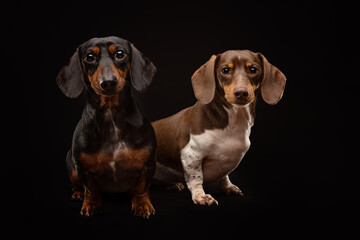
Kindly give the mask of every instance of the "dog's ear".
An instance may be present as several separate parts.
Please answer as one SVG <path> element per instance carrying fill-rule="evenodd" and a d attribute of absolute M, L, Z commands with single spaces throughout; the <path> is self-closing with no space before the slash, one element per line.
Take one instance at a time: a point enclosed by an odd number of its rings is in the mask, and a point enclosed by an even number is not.
<path fill-rule="evenodd" d="M 214 70 L 215 66 L 216 55 L 212 55 L 210 59 L 203 65 L 197 70 L 196 70 L 191 79 L 194 92 L 196 98 L 203 104 L 207 104 L 211 102 L 214 97 L 215 91 L 215 74 Z"/>
<path fill-rule="evenodd" d="M 69 61 L 69 64 L 63 67 L 60 71 L 56 79 L 58 85 L 62 91 L 67 97 L 71 98 L 75 98 L 79 96 L 83 90 L 84 86 L 84 78 L 83 71 L 82 71 L 78 52 L 78 48 L 77 50 L 73 55 Z"/>
<path fill-rule="evenodd" d="M 139 92 L 144 92 L 148 87 L 152 81 L 155 74 L 157 70 L 153 63 L 146 57 L 131 43 L 130 44 L 132 51 L 132 56 L 130 74 L 131 79 L 133 87 Z"/>
<path fill-rule="evenodd" d="M 258 56 L 262 62 L 263 68 L 263 78 L 261 88 L 261 92 L 263 100 L 267 103 L 271 105 L 275 105 L 282 97 L 284 91 L 286 80 L 286 76 L 279 70 L 274 66 L 268 62 L 266 58 L 260 53 L 258 53 Z"/>

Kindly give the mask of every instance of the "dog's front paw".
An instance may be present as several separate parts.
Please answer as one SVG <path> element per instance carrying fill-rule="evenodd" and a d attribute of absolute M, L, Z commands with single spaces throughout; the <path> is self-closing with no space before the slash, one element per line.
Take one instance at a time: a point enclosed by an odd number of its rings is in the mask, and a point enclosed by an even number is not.
<path fill-rule="evenodd" d="M 192 199 L 195 204 L 206 205 L 210 206 L 211 205 L 214 203 L 217 205 L 218 205 L 218 203 L 210 194 L 200 193 L 195 193 L 194 195 L 193 193 Z"/>
<path fill-rule="evenodd" d="M 86 216 L 91 216 L 96 215 L 102 213 L 102 209 L 101 204 L 98 204 L 90 203 L 86 201 L 84 201 L 81 209 L 80 214 Z"/>
<path fill-rule="evenodd" d="M 72 195 L 71 200 L 83 200 L 84 196 L 84 192 L 82 191 L 74 191 Z"/>
<path fill-rule="evenodd" d="M 225 194 L 229 196 L 229 195 L 242 196 L 244 195 L 240 189 L 236 185 L 232 184 L 226 187 L 222 187 L 220 188 Z"/>
<path fill-rule="evenodd" d="M 150 201 L 140 202 L 136 202 L 136 201 L 132 203 L 132 212 L 133 212 L 135 216 L 141 216 L 144 218 L 149 218 L 151 214 L 155 214 L 155 210 L 153 206 Z"/>

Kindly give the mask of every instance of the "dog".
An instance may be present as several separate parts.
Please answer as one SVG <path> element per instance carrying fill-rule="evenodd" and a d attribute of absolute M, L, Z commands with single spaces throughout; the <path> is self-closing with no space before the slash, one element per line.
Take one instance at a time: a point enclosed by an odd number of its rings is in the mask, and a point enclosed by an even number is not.
<path fill-rule="evenodd" d="M 132 210 L 134 215 L 148 218 L 155 210 L 149 198 L 149 184 L 155 172 L 155 162 L 156 140 L 154 131 L 149 121 L 145 118 L 132 98 L 131 85 L 138 93 L 146 90 L 151 82 L 157 70 L 153 63 L 140 52 L 133 44 L 126 40 L 112 36 L 103 38 L 93 38 L 79 46 L 67 65 L 60 70 L 56 80 L 58 85 L 64 94 L 70 98 L 77 98 L 85 88 L 87 96 L 87 102 L 80 120 L 73 134 L 72 146 L 67 155 L 66 160 L 73 191 L 72 199 L 83 199 L 80 215 L 90 216 L 102 212 L 102 204 L 101 191 L 113 193 L 118 192 L 128 192 L 131 196 Z"/>
<path fill-rule="evenodd" d="M 282 97 L 287 79 L 283 73 L 267 61 L 263 54 L 245 50 L 230 50 L 220 54 L 214 55 L 194 73 L 191 80 L 195 96 L 198 100 L 194 105 L 171 116 L 152 123 L 155 131 L 158 144 L 157 159 L 157 168 L 154 178 L 154 183 L 171 185 L 180 190 L 185 187 L 180 183 L 185 181 L 188 188 L 191 192 L 193 203 L 203 205 L 219 204 L 211 195 L 204 192 L 203 185 L 205 183 L 218 181 L 220 190 L 229 195 L 243 195 L 242 191 L 230 181 L 229 175 L 239 164 L 250 146 L 249 134 L 254 123 L 256 98 L 260 90 L 263 100 L 270 105 L 276 104 Z"/>

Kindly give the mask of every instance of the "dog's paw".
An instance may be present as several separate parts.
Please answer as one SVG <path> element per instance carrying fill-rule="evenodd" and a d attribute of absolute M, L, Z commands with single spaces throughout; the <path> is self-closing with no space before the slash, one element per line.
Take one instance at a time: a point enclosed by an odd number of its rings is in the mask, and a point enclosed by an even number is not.
<path fill-rule="evenodd" d="M 173 192 L 177 192 L 181 191 L 186 187 L 181 183 L 178 183 L 171 185 L 167 187 L 166 188 L 167 191 Z"/>
<path fill-rule="evenodd" d="M 229 196 L 229 195 L 242 196 L 243 196 L 243 193 L 242 192 L 236 185 L 232 184 L 229 186 L 220 188 L 225 194 Z"/>
<path fill-rule="evenodd" d="M 150 201 L 148 201 L 141 203 L 137 202 L 133 202 L 132 205 L 132 212 L 133 212 L 135 216 L 141 216 L 144 218 L 150 219 L 149 218 L 151 214 L 155 214 L 155 210 L 153 206 Z"/>
<path fill-rule="evenodd" d="M 84 200 L 80 214 L 84 216 L 91 216 L 96 215 L 102 213 L 102 209 L 101 204 L 90 204 L 85 201 Z"/>
<path fill-rule="evenodd" d="M 83 200 L 84 196 L 84 192 L 82 191 L 74 191 L 74 193 L 72 195 L 71 200 Z"/>
<path fill-rule="evenodd" d="M 213 204 L 214 202 L 217 206 L 218 204 L 218 203 L 210 194 L 200 193 L 195 193 L 192 197 L 194 204 L 207 205 L 209 206 Z"/>

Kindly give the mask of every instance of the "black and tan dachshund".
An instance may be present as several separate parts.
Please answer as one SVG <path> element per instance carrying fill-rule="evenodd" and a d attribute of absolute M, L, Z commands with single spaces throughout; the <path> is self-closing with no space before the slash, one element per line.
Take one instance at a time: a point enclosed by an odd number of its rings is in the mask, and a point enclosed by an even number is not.
<path fill-rule="evenodd" d="M 144 117 L 131 96 L 131 85 L 137 91 L 142 92 L 148 87 L 154 76 L 156 69 L 152 62 L 147 58 L 128 41 L 117 37 L 106 37 L 104 38 L 93 38 L 79 46 L 71 58 L 69 63 L 60 70 L 56 80 L 61 90 L 67 97 L 77 98 L 85 88 L 88 99 L 81 118 L 73 135 L 72 146 L 67 155 L 66 160 L 73 189 L 73 199 L 84 199 L 80 214 L 88 216 L 100 213 L 102 208 L 101 191 L 113 193 L 118 192 L 128 192 L 132 198 L 132 210 L 135 216 L 149 217 L 155 210 L 149 198 L 149 183 L 154 174 L 155 164 L 156 138 L 150 122 Z"/>

